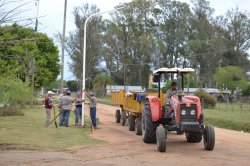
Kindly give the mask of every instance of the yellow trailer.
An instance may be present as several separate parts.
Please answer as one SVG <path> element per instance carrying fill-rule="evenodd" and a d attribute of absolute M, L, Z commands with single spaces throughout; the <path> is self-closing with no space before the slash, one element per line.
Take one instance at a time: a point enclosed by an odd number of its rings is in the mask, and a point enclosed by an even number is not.
<path fill-rule="evenodd" d="M 141 135 L 142 134 L 141 125 L 141 117 L 144 106 L 145 97 L 148 95 L 153 96 L 158 96 L 158 92 L 154 91 L 142 92 L 133 91 L 129 92 L 125 92 L 124 90 L 119 90 L 121 91 L 112 91 L 111 93 L 111 97 L 112 105 L 114 105 L 119 107 L 121 108 L 116 110 L 115 117 L 116 123 L 121 123 L 124 127 L 125 123 L 126 123 L 130 131 L 135 131 L 137 135 Z M 165 99 L 165 94 L 161 93 L 160 92 L 161 96 L 160 98 L 162 101 L 163 104 Z"/>

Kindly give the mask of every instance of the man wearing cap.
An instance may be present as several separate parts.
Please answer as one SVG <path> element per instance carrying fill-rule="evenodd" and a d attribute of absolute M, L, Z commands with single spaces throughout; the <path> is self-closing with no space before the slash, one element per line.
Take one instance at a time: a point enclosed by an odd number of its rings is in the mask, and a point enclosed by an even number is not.
<path fill-rule="evenodd" d="M 61 117 L 59 126 L 62 126 L 64 121 L 66 123 L 64 123 L 66 127 L 69 127 L 69 119 L 70 113 L 72 106 L 73 101 L 74 103 L 74 98 L 70 97 L 71 93 L 72 92 L 68 90 L 67 92 L 66 90 L 66 95 L 64 96 L 62 96 L 62 98 L 60 102 L 61 102 L 62 110 L 62 119 Z"/>
<path fill-rule="evenodd" d="M 174 112 L 170 106 L 170 101 L 171 97 L 177 93 L 177 84 L 176 82 L 172 82 L 171 85 L 170 89 L 167 90 L 165 98 L 166 107 L 167 113 L 165 110 L 164 115 L 165 116 L 167 116 L 168 118 L 168 116 L 172 117 L 174 116 Z"/>
<path fill-rule="evenodd" d="M 90 101 L 89 105 L 90 109 L 90 115 L 93 127 L 96 129 L 97 128 L 96 121 L 96 110 L 97 100 L 93 92 L 88 93 L 90 94 L 86 93 L 86 95 L 89 99 Z"/>
<path fill-rule="evenodd" d="M 54 107 L 52 101 L 51 97 L 53 97 L 51 96 L 55 94 L 51 91 L 49 91 L 48 90 L 47 95 L 44 100 L 46 113 L 47 117 L 46 118 L 45 127 L 46 127 L 48 128 L 50 124 L 51 114 L 52 107 Z"/>

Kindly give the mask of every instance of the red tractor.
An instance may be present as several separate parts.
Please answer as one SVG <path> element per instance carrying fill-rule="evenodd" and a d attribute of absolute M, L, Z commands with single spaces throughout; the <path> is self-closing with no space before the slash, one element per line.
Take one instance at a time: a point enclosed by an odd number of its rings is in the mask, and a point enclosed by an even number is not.
<path fill-rule="evenodd" d="M 143 139 L 145 143 L 157 143 L 158 151 L 162 152 L 166 152 L 166 144 L 167 134 L 171 131 L 175 131 L 179 134 L 184 134 L 185 132 L 187 142 L 192 143 L 196 143 L 201 142 L 203 136 L 204 146 L 205 150 L 213 150 L 215 142 L 215 134 L 213 126 L 209 125 L 204 125 L 203 120 L 203 116 L 201 104 L 199 97 L 191 95 L 184 95 L 184 90 L 183 85 L 184 83 L 183 78 L 184 74 L 194 72 L 194 69 L 188 68 L 161 68 L 153 72 L 153 81 L 158 83 L 158 97 L 154 96 L 147 96 L 145 100 L 144 107 L 142 114 L 142 131 Z M 160 85 L 161 76 L 168 73 L 177 73 L 177 89 L 176 93 L 171 96 L 169 103 L 162 103 L 163 99 L 160 99 L 161 94 Z"/>

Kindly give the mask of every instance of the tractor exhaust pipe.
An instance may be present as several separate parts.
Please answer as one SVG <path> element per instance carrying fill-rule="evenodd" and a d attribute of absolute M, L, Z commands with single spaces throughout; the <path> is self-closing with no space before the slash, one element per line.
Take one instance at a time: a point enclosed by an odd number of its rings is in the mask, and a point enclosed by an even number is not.
<path fill-rule="evenodd" d="M 182 77 L 180 73 L 178 71 L 177 78 L 177 88 L 178 100 L 181 101 L 182 101 L 183 92 L 182 87 L 183 86 L 182 83 L 183 85 L 182 78 Z"/>

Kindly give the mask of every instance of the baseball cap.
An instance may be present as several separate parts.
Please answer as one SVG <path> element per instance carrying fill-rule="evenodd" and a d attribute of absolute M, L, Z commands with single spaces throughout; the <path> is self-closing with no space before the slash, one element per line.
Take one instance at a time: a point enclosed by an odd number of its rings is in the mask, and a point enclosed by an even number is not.
<path fill-rule="evenodd" d="M 71 91 L 69 90 L 67 90 L 66 93 L 67 95 L 71 95 Z"/>
<path fill-rule="evenodd" d="M 94 93 L 92 92 L 90 92 L 90 96 L 94 96 Z"/>
<path fill-rule="evenodd" d="M 53 91 L 48 91 L 47 94 L 51 94 L 54 95 L 56 93 L 51 92 Z"/>

